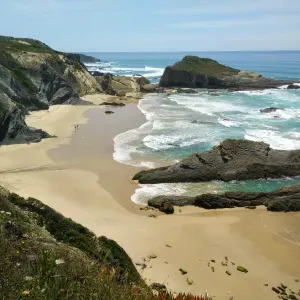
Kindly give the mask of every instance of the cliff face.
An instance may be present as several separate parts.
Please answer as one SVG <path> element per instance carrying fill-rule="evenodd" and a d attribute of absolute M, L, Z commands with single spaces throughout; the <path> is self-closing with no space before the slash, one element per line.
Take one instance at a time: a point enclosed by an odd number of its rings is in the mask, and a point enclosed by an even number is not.
<path fill-rule="evenodd" d="M 90 75 L 84 66 L 80 61 L 80 56 L 75 54 L 66 54 L 55 51 L 46 45 L 39 41 L 28 39 L 20 39 L 0 36 L 0 133 L 0 142 L 4 143 L 17 142 L 28 142 L 37 141 L 41 138 L 47 136 L 39 131 L 34 130 L 26 126 L 24 119 L 25 114 L 30 110 L 48 109 L 49 105 L 58 104 L 85 104 L 79 97 L 88 93 L 102 92 L 101 87 L 94 77 Z"/>
<path fill-rule="evenodd" d="M 291 81 L 275 80 L 269 79 L 255 73 L 235 69 L 221 64 L 214 60 L 206 58 L 202 58 L 194 56 L 185 56 L 182 61 L 178 62 L 172 66 L 166 68 L 159 85 L 161 87 L 178 87 L 201 88 L 219 88 L 242 89 L 254 89 L 275 88 L 281 85 L 289 84 L 293 83 Z"/>

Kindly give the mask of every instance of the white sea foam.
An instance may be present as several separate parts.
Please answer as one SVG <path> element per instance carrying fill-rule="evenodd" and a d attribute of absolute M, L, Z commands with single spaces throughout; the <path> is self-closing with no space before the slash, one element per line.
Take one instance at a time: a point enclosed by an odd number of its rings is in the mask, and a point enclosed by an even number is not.
<path fill-rule="evenodd" d="M 241 123 L 239 122 L 234 121 L 230 120 L 224 119 L 219 118 L 218 121 L 221 124 L 226 127 L 239 127 Z"/>
<path fill-rule="evenodd" d="M 245 139 L 246 139 L 254 141 L 262 141 L 270 145 L 272 148 L 282 150 L 291 150 L 300 149 L 300 144 L 299 133 L 297 132 L 291 132 L 284 134 L 277 132 L 279 131 L 265 130 L 247 130 L 245 134 Z"/>
<path fill-rule="evenodd" d="M 156 166 L 151 162 L 141 161 L 136 161 L 132 158 L 132 154 L 136 153 L 138 147 L 142 138 L 145 133 L 149 131 L 149 127 L 151 126 L 150 122 L 147 122 L 137 129 L 133 129 L 125 132 L 118 135 L 114 138 L 114 149 L 113 158 L 117 161 L 129 165 L 140 167 L 147 167 L 151 168 Z"/>
<path fill-rule="evenodd" d="M 287 89 L 288 87 L 288 85 L 282 85 L 284 86 L 280 86 L 279 89 Z M 300 83 L 293 83 L 293 85 L 300 86 Z"/>

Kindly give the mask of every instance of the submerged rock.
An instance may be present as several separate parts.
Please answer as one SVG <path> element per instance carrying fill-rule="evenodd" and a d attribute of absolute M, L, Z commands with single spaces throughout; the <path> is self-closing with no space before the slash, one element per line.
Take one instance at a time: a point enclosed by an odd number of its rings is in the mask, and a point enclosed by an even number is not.
<path fill-rule="evenodd" d="M 136 174 L 133 179 L 137 180 L 141 183 L 161 183 L 184 182 L 195 182 L 217 180 L 228 181 L 267 178 L 280 178 L 286 176 L 295 176 L 300 175 L 300 150 L 277 150 L 270 148 L 270 145 L 262 142 L 257 142 L 245 140 L 228 139 L 206 152 L 195 153 L 173 165 L 149 170 L 142 171 Z"/>
<path fill-rule="evenodd" d="M 179 93 L 192 94 L 196 94 L 198 93 L 197 90 L 186 88 L 182 89 L 184 88 L 179 88 L 176 90 L 178 94 Z"/>
<path fill-rule="evenodd" d="M 295 84 L 292 84 L 288 85 L 287 89 L 300 89 L 300 86 Z"/>
<path fill-rule="evenodd" d="M 159 84 L 160 87 L 200 88 L 218 88 L 234 90 L 247 89 L 256 89 L 275 88 L 281 85 L 294 83 L 290 81 L 276 80 L 269 79 L 255 73 L 235 69 L 221 64 L 214 60 L 207 58 L 202 58 L 195 56 L 185 56 L 182 61 L 176 63 L 172 66 L 166 68 Z"/>
<path fill-rule="evenodd" d="M 264 109 L 260 109 L 260 112 L 263 113 L 269 113 L 274 112 L 278 110 L 284 110 L 284 108 L 270 107 Z"/>

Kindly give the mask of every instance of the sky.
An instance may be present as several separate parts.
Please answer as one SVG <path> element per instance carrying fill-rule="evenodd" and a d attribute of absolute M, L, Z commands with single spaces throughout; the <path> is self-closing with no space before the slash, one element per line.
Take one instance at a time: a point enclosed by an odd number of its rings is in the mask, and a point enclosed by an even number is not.
<path fill-rule="evenodd" d="M 175 51 L 224 51 L 247 50 L 300 50 L 300 0 L 170 0 L 0 0 L 1 15 L 0 22 L 0 35 L 6 35 L 18 37 L 29 37 L 41 40 L 57 50 L 75 52 L 104 52 Z"/>

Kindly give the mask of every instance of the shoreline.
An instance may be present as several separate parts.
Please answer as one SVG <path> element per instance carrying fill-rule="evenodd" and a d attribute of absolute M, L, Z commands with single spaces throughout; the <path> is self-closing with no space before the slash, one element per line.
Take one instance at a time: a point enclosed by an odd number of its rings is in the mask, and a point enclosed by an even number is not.
<path fill-rule="evenodd" d="M 137 267 L 144 278 L 151 279 L 149 283 L 156 282 L 165 283 L 167 287 L 176 292 L 190 292 L 194 294 L 201 294 L 206 290 L 219 299 L 227 299 L 233 296 L 237 299 L 274 299 L 276 295 L 270 288 L 283 282 L 295 290 L 298 286 L 294 280 L 300 277 L 300 246 L 287 241 L 283 229 L 299 228 L 300 214 L 287 215 L 267 212 L 263 210 L 251 211 L 205 211 L 194 208 L 182 208 L 181 214 L 176 207 L 175 215 L 170 216 L 154 213 L 158 218 L 148 218 L 153 212 L 140 211 L 138 206 L 131 201 L 129 195 L 139 186 L 128 176 L 134 172 L 138 172 L 138 168 L 120 164 L 112 159 L 114 133 L 121 133 L 138 125 L 145 118 L 135 105 L 131 104 L 123 108 L 111 108 L 117 112 L 112 115 L 105 115 L 102 107 L 85 107 L 59 106 L 51 107 L 50 112 L 37 112 L 28 117 L 29 126 L 40 127 L 59 137 L 56 139 L 44 140 L 39 144 L 7 146 L 0 149 L 2 164 L 0 171 L 0 184 L 25 197 L 35 197 L 64 215 L 87 227 L 99 235 L 104 235 L 117 241 L 136 263 L 153 253 L 158 257 L 147 263 L 147 268 L 142 271 Z M 225 273 L 226 268 L 220 264 L 226 256 L 238 265 L 244 265 L 250 272 L 246 274 L 237 272 L 235 266 L 230 266 L 231 277 Z M 216 260 L 214 273 L 208 265 L 212 259 Z M 188 274 L 184 276 L 180 274 L 179 268 L 187 269 Z M 187 277 L 194 281 L 192 285 L 187 284 Z M 79 130 L 74 132 L 74 124 L 79 124 Z M 265 282 L 270 287 L 264 287 Z"/>

